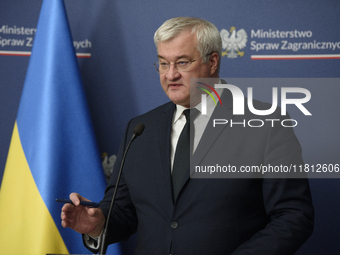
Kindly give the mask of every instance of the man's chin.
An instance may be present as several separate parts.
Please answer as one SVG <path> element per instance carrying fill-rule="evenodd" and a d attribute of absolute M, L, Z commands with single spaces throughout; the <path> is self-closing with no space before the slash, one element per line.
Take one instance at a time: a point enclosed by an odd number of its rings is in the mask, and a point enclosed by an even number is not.
<path fill-rule="evenodd" d="M 169 98 L 174 104 L 184 106 L 182 107 L 190 108 L 194 107 L 198 104 L 200 103 L 200 97 L 195 99 L 193 98 L 185 98 L 173 97 L 169 96 Z"/>
<path fill-rule="evenodd" d="M 190 106 L 190 100 L 189 102 L 186 100 L 182 100 L 173 98 L 172 100 L 170 97 L 170 99 L 174 104 L 183 106 L 184 107 L 189 108 Z"/>

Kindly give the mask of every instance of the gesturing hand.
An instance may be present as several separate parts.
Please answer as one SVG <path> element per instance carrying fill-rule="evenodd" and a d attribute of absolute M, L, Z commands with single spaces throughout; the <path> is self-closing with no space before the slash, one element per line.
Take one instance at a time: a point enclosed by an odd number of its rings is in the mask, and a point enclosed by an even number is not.
<path fill-rule="evenodd" d="M 100 208 L 93 208 L 80 205 L 80 201 L 90 201 L 76 193 L 71 193 L 70 198 L 74 205 L 68 203 L 63 206 L 61 210 L 61 218 L 62 222 L 61 223 L 64 228 L 68 227 L 78 232 L 78 233 L 87 234 L 93 237 L 99 236 L 104 226 L 105 222 L 105 218 L 103 213 Z"/>

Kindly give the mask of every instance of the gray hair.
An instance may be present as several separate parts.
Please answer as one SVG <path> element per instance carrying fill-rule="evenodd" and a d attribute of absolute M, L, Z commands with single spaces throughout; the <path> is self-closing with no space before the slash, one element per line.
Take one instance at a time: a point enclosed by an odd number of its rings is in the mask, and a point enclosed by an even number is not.
<path fill-rule="evenodd" d="M 219 56 L 218 72 L 220 66 L 222 46 L 222 42 L 220 34 L 218 30 L 215 25 L 205 20 L 199 18 L 185 17 L 178 17 L 167 20 L 163 23 L 154 34 L 154 42 L 158 50 L 158 43 L 166 41 L 176 37 L 183 31 L 191 29 L 191 34 L 195 33 L 197 38 L 197 50 L 199 51 L 203 61 L 203 63 L 208 63 L 211 53 L 216 52 Z"/>

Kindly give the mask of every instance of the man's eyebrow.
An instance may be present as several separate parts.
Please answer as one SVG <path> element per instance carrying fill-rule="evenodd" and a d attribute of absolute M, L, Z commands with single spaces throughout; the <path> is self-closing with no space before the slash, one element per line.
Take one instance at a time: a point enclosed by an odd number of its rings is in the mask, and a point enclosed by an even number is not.
<path fill-rule="evenodd" d="M 176 60 L 183 58 L 189 58 L 189 56 L 185 54 L 184 54 L 182 55 L 181 55 L 177 57 L 176 56 Z M 157 57 L 162 59 L 166 60 L 166 58 L 160 55 L 157 55 Z"/>

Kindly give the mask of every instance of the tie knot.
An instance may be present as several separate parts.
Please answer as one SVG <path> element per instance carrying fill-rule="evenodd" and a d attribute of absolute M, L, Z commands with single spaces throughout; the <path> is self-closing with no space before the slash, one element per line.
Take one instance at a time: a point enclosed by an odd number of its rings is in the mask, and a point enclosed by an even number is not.
<path fill-rule="evenodd" d="M 191 118 L 192 122 L 197 116 L 199 113 L 199 111 L 195 108 L 189 108 L 191 109 L 187 109 L 183 111 L 183 113 L 185 116 L 187 121 L 190 121 Z"/>

